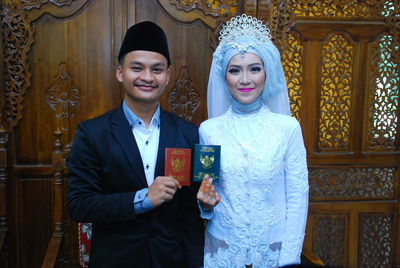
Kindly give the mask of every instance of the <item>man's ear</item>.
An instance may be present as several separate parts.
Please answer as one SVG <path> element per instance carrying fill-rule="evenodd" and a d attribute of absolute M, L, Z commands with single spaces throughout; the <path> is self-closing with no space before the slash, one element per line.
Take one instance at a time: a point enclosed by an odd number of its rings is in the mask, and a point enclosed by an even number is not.
<path fill-rule="evenodd" d="M 116 77 L 119 82 L 123 82 L 123 69 L 121 65 L 120 64 L 116 70 Z"/>

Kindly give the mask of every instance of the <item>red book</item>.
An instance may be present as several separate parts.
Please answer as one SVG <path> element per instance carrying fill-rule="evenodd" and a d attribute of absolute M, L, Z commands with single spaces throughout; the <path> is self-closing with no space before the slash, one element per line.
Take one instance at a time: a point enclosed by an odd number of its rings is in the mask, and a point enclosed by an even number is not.
<path fill-rule="evenodd" d="M 165 176 L 175 177 L 174 178 L 179 181 L 182 186 L 190 186 L 190 175 L 191 163 L 191 149 L 177 148 L 165 148 Z"/>

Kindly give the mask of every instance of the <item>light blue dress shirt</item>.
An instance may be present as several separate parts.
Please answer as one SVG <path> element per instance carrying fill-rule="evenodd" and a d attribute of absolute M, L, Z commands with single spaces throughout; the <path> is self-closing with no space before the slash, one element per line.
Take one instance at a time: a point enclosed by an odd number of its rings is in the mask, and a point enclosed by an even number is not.
<path fill-rule="evenodd" d="M 132 129 L 132 133 L 135 137 L 141 156 L 144 167 L 146 179 L 149 186 L 154 180 L 154 173 L 157 154 L 152 153 L 147 155 L 143 148 L 151 147 L 154 148 L 158 148 L 160 128 L 160 107 L 159 104 L 149 126 L 147 132 L 145 129 L 145 132 L 140 134 L 140 130 L 137 128 L 145 128 L 145 124 L 144 121 L 131 111 L 124 100 L 123 103 L 123 110 L 126 117 Z M 137 214 L 141 214 L 151 210 L 154 208 L 151 202 L 147 197 L 148 192 L 149 188 L 145 188 L 136 192 L 134 199 L 134 209 Z M 147 140 L 142 138 L 148 136 Z M 139 134 L 141 138 L 136 138 Z"/>

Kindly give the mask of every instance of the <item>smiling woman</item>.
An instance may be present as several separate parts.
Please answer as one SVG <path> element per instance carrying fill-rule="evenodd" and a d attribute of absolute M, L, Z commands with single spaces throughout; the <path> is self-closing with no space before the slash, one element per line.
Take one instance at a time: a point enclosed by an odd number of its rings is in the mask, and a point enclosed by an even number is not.
<path fill-rule="evenodd" d="M 237 54 L 230 60 L 226 74 L 226 80 L 229 91 L 236 101 L 247 104 L 252 103 L 258 99 L 259 99 L 262 92 L 264 88 L 265 79 L 266 77 L 264 69 L 262 60 L 256 54 L 252 53 L 245 53 L 243 54 Z"/>
<path fill-rule="evenodd" d="M 289 264 L 299 263 L 304 236 L 308 204 L 308 184 L 306 156 L 300 125 L 294 118 L 290 117 L 288 93 L 278 51 L 270 39 L 268 29 L 258 20 L 249 16 L 244 15 L 234 18 L 226 24 L 221 33 L 219 45 L 214 53 L 208 88 L 208 97 L 209 119 L 202 123 L 199 130 L 201 143 L 207 145 L 221 145 L 221 168 L 219 181 L 213 183 L 209 175 L 205 176 L 197 195 L 200 205 L 202 217 L 209 220 L 207 226 L 204 261 L 204 268 L 228 267 L 274 268 Z"/>

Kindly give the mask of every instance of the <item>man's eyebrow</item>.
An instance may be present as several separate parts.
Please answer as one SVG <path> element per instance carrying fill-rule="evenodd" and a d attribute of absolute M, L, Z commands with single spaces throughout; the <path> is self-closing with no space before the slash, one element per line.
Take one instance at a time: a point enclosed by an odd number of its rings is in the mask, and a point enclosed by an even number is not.
<path fill-rule="evenodd" d="M 142 62 L 136 61 L 131 61 L 127 64 L 130 65 L 139 65 L 143 66 L 144 64 Z"/>
<path fill-rule="evenodd" d="M 166 65 L 165 63 L 161 62 L 157 62 L 153 64 L 152 63 L 151 67 L 165 67 Z M 135 61 L 131 61 L 127 64 L 130 65 L 136 65 L 143 66 L 146 64 L 141 63 L 143 62 L 137 61 L 133 60 Z"/>
<path fill-rule="evenodd" d="M 165 67 L 166 65 L 166 64 L 162 62 L 159 62 L 154 64 L 153 63 L 152 67 Z"/>

